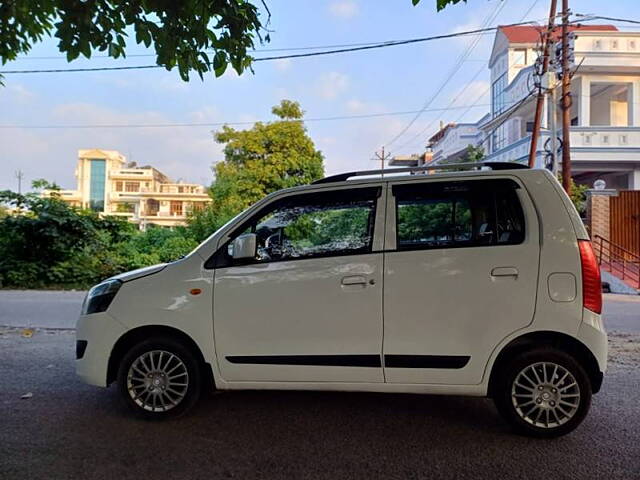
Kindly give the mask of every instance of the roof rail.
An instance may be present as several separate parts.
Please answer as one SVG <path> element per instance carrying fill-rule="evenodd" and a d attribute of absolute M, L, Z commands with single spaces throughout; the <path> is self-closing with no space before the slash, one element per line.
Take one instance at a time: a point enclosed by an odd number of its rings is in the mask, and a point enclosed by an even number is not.
<path fill-rule="evenodd" d="M 336 182 L 342 182 L 354 177 L 365 176 L 382 175 L 381 176 L 399 173 L 410 173 L 423 172 L 431 170 L 463 169 L 468 170 L 486 168 L 494 170 L 529 169 L 528 165 L 512 162 L 481 162 L 477 163 L 448 164 L 436 165 L 428 165 L 416 167 L 409 167 L 369 170 L 347 172 L 326 177 L 312 182 L 313 185 Z"/>

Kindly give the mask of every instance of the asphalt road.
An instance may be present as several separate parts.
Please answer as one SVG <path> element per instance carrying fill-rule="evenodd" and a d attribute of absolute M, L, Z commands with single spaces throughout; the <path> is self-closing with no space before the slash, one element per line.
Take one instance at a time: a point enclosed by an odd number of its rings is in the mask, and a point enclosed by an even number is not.
<path fill-rule="evenodd" d="M 608 329 L 622 332 L 611 335 L 611 363 L 601 393 L 595 396 L 590 414 L 580 428 L 568 436 L 554 440 L 534 440 L 512 434 L 488 399 L 389 394 L 306 392 L 231 392 L 205 396 L 192 414 L 170 422 L 159 423 L 136 420 L 120 405 L 115 386 L 105 389 L 88 386 L 76 378 L 74 371 L 74 336 L 71 330 L 36 329 L 32 338 L 23 337 L 19 328 L 0 328 L 0 480 L 86 478 L 104 479 L 177 478 L 300 479 L 382 478 L 401 479 L 435 478 L 504 479 L 550 478 L 565 479 L 640 479 L 640 335 L 632 333 L 640 320 L 640 304 L 635 297 L 619 298 L 607 295 L 606 308 Z M 32 292 L 22 292 L 13 298 L 13 312 L 25 311 L 45 313 L 47 318 L 64 318 L 63 309 L 79 308 L 83 293 L 76 293 L 76 308 L 69 297 L 37 296 L 51 302 L 48 306 L 28 305 L 17 306 L 16 297 L 28 298 Z M 0 325 L 8 318 L 7 291 L 0 293 Z M 56 314 L 55 305 L 62 306 Z"/>
<path fill-rule="evenodd" d="M 71 331 L 37 331 L 32 338 L 21 338 L 19 329 L 0 329 L 0 476 L 3 480 L 87 478 L 100 479 L 180 478 L 295 479 L 389 478 L 394 479 L 442 478 L 497 479 L 555 478 L 560 479 L 640 479 L 640 388 L 639 336 L 613 337 L 620 344 L 601 393 L 595 396 L 590 414 L 580 428 L 568 436 L 554 440 L 535 440 L 511 434 L 488 399 L 388 394 L 272 392 L 233 392 L 206 396 L 192 414 L 177 420 L 161 423 L 135 420 L 120 405 L 115 388 L 103 389 L 84 385 L 74 376 L 74 337 Z M 19 398 L 28 392 L 34 395 L 28 399 Z"/>
<path fill-rule="evenodd" d="M 0 290 L 0 326 L 53 328 L 74 328 L 85 293 L 84 291 L 75 291 L 5 290 Z M 621 331 L 640 334 L 640 296 L 604 294 L 604 316 L 607 329 L 613 331 Z"/>
<path fill-rule="evenodd" d="M 82 302 L 86 293 L 85 291 L 57 291 L 35 290 L 0 290 L 0 326 L 59 328 L 75 328 L 75 324 L 80 312 Z"/>

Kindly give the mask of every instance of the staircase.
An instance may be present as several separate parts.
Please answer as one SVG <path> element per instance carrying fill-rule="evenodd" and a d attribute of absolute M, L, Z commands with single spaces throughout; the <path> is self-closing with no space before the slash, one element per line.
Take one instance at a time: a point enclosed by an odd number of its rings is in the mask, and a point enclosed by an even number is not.
<path fill-rule="evenodd" d="M 594 247 L 597 259 L 601 269 L 610 273 L 630 287 L 637 290 L 640 289 L 640 256 L 622 247 L 599 235 L 595 235 L 594 242 Z"/>

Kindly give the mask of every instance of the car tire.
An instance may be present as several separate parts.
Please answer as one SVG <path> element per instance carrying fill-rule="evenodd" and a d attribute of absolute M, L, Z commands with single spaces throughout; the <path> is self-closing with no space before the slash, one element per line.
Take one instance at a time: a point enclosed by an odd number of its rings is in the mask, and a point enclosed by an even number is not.
<path fill-rule="evenodd" d="M 498 410 L 516 432 L 529 436 L 543 438 L 552 438 L 564 435 L 572 431 L 583 421 L 590 407 L 592 393 L 590 381 L 584 369 L 572 356 L 562 351 L 549 347 L 543 347 L 523 353 L 509 359 L 500 369 L 493 393 L 494 400 Z"/>
<path fill-rule="evenodd" d="M 196 404 L 200 396 L 202 379 L 199 362 L 189 348 L 176 340 L 166 337 L 155 337 L 136 344 L 125 354 L 119 366 L 117 380 L 120 396 L 129 409 L 143 419 L 161 420 L 177 417 L 184 414 Z"/>

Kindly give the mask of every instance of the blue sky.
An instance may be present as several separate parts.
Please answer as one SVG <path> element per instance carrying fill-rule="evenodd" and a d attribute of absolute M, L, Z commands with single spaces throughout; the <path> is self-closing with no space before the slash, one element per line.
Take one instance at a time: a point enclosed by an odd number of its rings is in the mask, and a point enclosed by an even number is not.
<path fill-rule="evenodd" d="M 310 118 L 419 110 L 434 93 L 474 36 L 348 54 L 255 64 L 255 75 L 249 72 L 239 77 L 230 71 L 218 80 L 211 76 L 202 81 L 196 76 L 188 83 L 183 82 L 176 71 L 152 70 L 56 74 L 6 75 L 4 88 L 0 87 L 0 125 L 127 124 L 138 123 L 233 122 L 270 120 L 270 108 L 284 98 L 299 101 Z M 492 25 L 518 22 L 533 5 L 526 19 L 544 20 L 549 0 L 473 0 L 436 14 L 434 0 L 424 0 L 415 8 L 409 0 L 267 0 L 271 13 L 271 43 L 261 47 L 269 49 L 404 39 L 479 28 L 487 17 L 502 5 Z M 222 159 L 221 146 L 214 143 L 210 127 L 189 128 L 83 129 L 0 129 L 0 189 L 16 188 L 15 170 L 23 170 L 27 185 L 33 178 L 48 178 L 67 188 L 75 188 L 74 170 L 78 148 L 117 149 L 140 165 L 151 164 L 175 179 L 208 184 L 212 181 L 211 165 Z M 308 123 L 309 133 L 324 155 L 327 173 L 374 167 L 373 152 L 392 139 L 411 120 L 412 114 L 384 117 Z M 461 121 L 475 121 L 486 112 L 489 70 L 485 68 L 494 36 L 484 35 L 457 73 L 431 104 L 431 108 L 444 108 L 455 98 L 455 107 L 477 103 Z M 152 64 L 153 58 L 135 57 L 117 61 L 103 58 L 76 61 L 69 65 L 62 59 L 43 60 L 35 57 L 59 56 L 54 39 L 37 45 L 28 56 L 0 68 L 0 70 Z M 420 151 L 426 137 L 435 132 L 439 121 L 456 121 L 463 109 L 446 112 L 426 112 L 391 149 L 393 154 Z M 601 0 L 571 0 L 572 11 L 640 19 L 638 0 L 618 0 L 604 4 Z M 141 46 L 131 43 L 129 53 L 149 53 Z M 401 146 L 424 129 L 425 134 Z M 480 74 L 466 87 L 481 68 Z"/>

